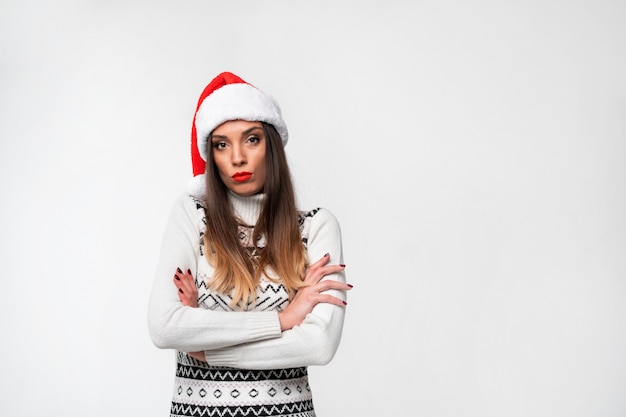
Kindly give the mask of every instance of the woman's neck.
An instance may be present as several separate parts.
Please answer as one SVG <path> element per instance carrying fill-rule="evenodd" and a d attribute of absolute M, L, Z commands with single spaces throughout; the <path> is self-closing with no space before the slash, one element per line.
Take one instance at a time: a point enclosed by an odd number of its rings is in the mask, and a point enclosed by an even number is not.
<path fill-rule="evenodd" d="M 254 226 L 256 223 L 260 214 L 265 196 L 264 194 L 258 194 L 247 196 L 242 196 L 229 191 L 229 199 L 234 211 L 236 217 L 242 221 L 245 225 Z"/>

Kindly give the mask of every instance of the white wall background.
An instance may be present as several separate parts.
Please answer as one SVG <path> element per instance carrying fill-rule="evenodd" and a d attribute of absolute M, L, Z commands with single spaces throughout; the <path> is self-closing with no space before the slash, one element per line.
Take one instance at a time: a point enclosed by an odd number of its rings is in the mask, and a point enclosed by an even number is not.
<path fill-rule="evenodd" d="M 190 177 L 189 133 L 196 100 L 206 83 L 220 71 L 231 70 L 275 96 L 281 104 L 292 136 L 287 148 L 303 206 L 324 205 L 342 221 L 348 278 L 353 284 L 342 346 L 330 366 L 309 369 L 319 416 L 612 416 L 626 416 L 626 3 L 617 0 L 541 1 L 270 1 L 4 1 L 0 5 L 0 172 L 1 334 L 0 414 L 4 416 L 167 416 L 174 373 L 173 353 L 153 348 L 146 330 L 146 306 L 166 214 Z"/>

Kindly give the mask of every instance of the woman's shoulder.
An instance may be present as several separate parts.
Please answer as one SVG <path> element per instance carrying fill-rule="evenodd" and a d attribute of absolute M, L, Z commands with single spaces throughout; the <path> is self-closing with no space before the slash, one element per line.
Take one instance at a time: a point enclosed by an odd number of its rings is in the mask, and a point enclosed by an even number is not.
<path fill-rule="evenodd" d="M 317 207 L 310 210 L 298 210 L 298 216 L 300 224 L 301 224 L 307 221 L 311 221 L 314 219 L 317 221 L 337 221 L 337 220 L 333 213 L 329 210 L 323 207 Z"/>
<path fill-rule="evenodd" d="M 299 211 L 299 225 L 303 235 L 307 235 L 315 230 L 326 229 L 336 229 L 338 233 L 340 227 L 337 219 L 333 213 L 330 210 L 323 207 L 319 207 L 306 211 Z"/>
<path fill-rule="evenodd" d="M 176 197 L 174 201 L 174 205 L 184 206 L 187 207 L 198 206 L 203 207 L 204 203 L 202 200 L 188 193 L 181 193 Z"/>
<path fill-rule="evenodd" d="M 189 194 L 185 193 L 178 196 L 174 201 L 172 209 L 172 216 L 181 216 L 190 217 L 195 219 L 199 219 L 205 217 L 204 206 L 204 202 L 201 200 Z"/>

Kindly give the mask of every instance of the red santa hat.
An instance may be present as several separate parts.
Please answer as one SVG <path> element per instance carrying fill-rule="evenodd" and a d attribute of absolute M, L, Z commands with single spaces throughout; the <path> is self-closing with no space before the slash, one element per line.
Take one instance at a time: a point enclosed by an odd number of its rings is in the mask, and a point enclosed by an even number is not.
<path fill-rule="evenodd" d="M 275 127 L 281 138 L 284 146 L 288 139 L 288 130 L 283 120 L 279 105 L 272 97 L 230 72 L 223 72 L 213 79 L 206 87 L 200 96 L 194 117 L 191 136 L 191 152 L 193 177 L 188 186 L 189 193 L 200 198 L 206 194 L 205 176 L 208 138 L 212 131 L 224 122 L 234 120 L 259 121 L 269 123 Z"/>

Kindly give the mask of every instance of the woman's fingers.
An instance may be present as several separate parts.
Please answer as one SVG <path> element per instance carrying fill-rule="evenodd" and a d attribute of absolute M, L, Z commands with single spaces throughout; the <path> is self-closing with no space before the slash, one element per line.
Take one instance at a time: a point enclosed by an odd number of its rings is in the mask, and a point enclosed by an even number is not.
<path fill-rule="evenodd" d="M 308 289 L 312 289 L 316 292 L 320 293 L 331 289 L 338 290 L 345 290 L 345 291 L 349 290 L 354 287 L 350 284 L 349 284 L 338 281 L 332 280 L 325 280 L 321 281 L 313 286 L 306 288 Z"/>
<path fill-rule="evenodd" d="M 323 293 L 330 290 L 348 291 L 354 287 L 350 284 L 344 283 L 339 281 L 331 280 L 324 280 L 315 285 L 307 287 L 304 287 L 298 290 L 301 299 L 305 300 L 309 305 L 309 313 L 313 307 L 319 303 L 329 303 L 341 306 L 346 304 L 342 299 L 328 294 Z"/>
<path fill-rule="evenodd" d="M 319 294 L 319 303 L 324 303 L 333 304 L 339 306 L 343 306 L 347 305 L 347 302 L 337 297 L 332 296 L 328 294 Z"/>
<path fill-rule="evenodd" d="M 349 290 L 354 287 L 349 284 L 334 280 L 325 280 L 315 284 L 301 288 L 297 291 L 295 296 L 284 310 L 279 313 L 279 321 L 281 325 L 281 330 L 284 331 L 302 323 L 307 314 L 311 313 L 314 307 L 320 303 L 328 303 L 342 307 L 348 304 L 340 298 L 324 292 L 331 289 L 338 290 Z"/>
<path fill-rule="evenodd" d="M 311 268 L 320 267 L 326 264 L 330 261 L 330 254 L 328 253 L 327 252 L 324 256 L 317 261 L 311 265 L 310 266 Z"/>
<path fill-rule="evenodd" d="M 198 294 L 197 289 L 193 275 L 189 269 L 184 273 L 179 267 L 174 275 L 173 281 L 176 286 L 178 290 L 178 294 L 179 298 L 183 305 L 193 307 L 197 307 L 197 300 Z"/>
<path fill-rule="evenodd" d="M 345 265 L 341 264 L 337 265 L 327 265 L 330 260 L 330 256 L 327 252 L 321 259 L 314 263 L 310 265 L 307 270 L 306 275 L 304 281 L 308 284 L 315 284 L 319 282 L 324 276 L 329 275 L 343 271 L 345 269 Z"/>

